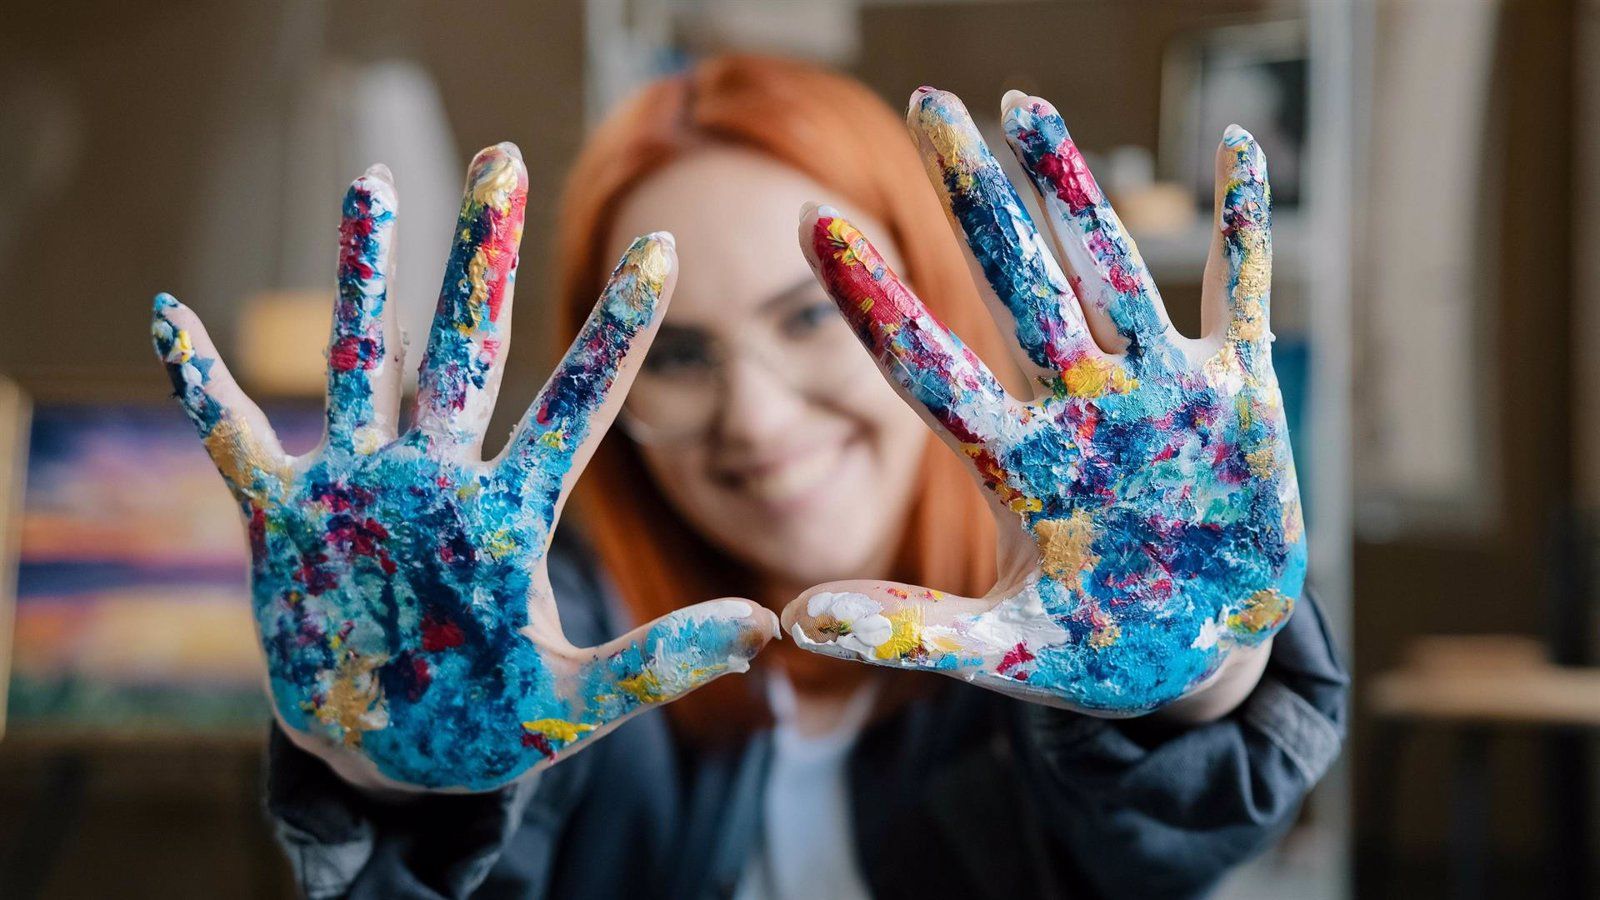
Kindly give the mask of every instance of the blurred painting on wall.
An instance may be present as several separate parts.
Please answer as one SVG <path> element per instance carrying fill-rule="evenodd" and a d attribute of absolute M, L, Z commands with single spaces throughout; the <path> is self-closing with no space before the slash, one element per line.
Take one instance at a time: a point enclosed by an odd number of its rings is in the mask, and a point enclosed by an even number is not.
<path fill-rule="evenodd" d="M 36 407 L 28 443 L 9 692 L 10 726 L 15 731 L 155 732 L 259 727 L 267 712 L 261 688 L 262 669 L 247 589 L 248 548 L 237 508 L 185 418 L 171 406 L 61 405 Z M 286 446 L 303 448 L 318 441 L 322 424 L 320 409 L 269 410 Z"/>

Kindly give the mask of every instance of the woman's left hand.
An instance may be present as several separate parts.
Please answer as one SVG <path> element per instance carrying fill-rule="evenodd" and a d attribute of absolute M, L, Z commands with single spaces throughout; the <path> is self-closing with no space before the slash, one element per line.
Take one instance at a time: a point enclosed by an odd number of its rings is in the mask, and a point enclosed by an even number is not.
<path fill-rule="evenodd" d="M 788 606 L 782 623 L 801 645 L 817 652 L 894 667 L 937 671 L 1031 701 L 1105 715 L 1141 714 L 1223 682 L 1254 684 L 1271 637 L 1286 622 L 1303 587 L 1307 552 L 1283 404 L 1271 363 L 1268 318 L 1271 242 L 1265 159 L 1249 133 L 1231 127 L 1216 154 L 1219 225 L 1204 278 L 1203 337 L 1191 340 L 1174 331 L 1146 268 L 1051 105 L 1014 92 L 1004 100 L 1007 139 L 1035 185 L 1067 271 L 1062 269 L 957 97 L 924 87 L 912 99 L 908 122 L 984 283 L 995 319 L 1016 336 L 1019 363 L 1037 386 L 1034 396 L 1018 400 L 901 282 L 862 234 L 827 207 L 807 210 L 800 239 L 814 270 L 893 385 L 950 446 L 969 459 L 1000 523 L 999 584 L 982 599 L 949 596 L 923 587 L 859 581 L 816 586 Z"/>

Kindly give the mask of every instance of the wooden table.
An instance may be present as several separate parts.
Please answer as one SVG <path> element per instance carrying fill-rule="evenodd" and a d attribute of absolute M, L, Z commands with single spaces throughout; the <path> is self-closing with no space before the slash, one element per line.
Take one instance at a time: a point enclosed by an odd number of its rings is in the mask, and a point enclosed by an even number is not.
<path fill-rule="evenodd" d="M 1398 760 L 1413 726 L 1426 725 L 1448 728 L 1455 735 L 1450 846 L 1450 895 L 1463 898 L 1482 897 L 1487 879 L 1489 796 L 1489 743 L 1494 734 L 1523 729 L 1600 732 L 1600 668 L 1561 667 L 1549 663 L 1539 642 L 1522 636 L 1494 635 L 1487 636 L 1422 638 L 1412 646 L 1402 667 L 1373 679 L 1366 695 L 1376 721 L 1373 754 L 1372 800 L 1380 826 L 1392 834 L 1401 786 Z M 1572 895 L 1590 897 L 1586 834 L 1561 834 L 1577 854 L 1556 853 L 1556 864 L 1573 867 L 1563 875 Z M 1552 785 L 1552 791 L 1584 789 L 1580 785 Z"/>

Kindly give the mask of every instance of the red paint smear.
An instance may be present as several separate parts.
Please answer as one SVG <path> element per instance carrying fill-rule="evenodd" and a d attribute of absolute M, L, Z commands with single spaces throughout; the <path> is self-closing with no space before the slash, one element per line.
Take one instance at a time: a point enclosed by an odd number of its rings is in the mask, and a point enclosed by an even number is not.
<path fill-rule="evenodd" d="M 814 251 L 823 271 L 824 279 L 847 320 L 871 339 L 874 351 L 882 355 L 889 347 L 888 335 L 905 320 L 917 317 L 921 305 L 897 279 L 889 275 L 887 265 L 872 247 L 864 241 L 852 247 L 835 240 L 828 231 L 835 218 L 823 216 L 818 218 L 814 226 Z M 856 259 L 850 263 L 840 259 L 841 252 L 848 250 Z M 861 309 L 863 300 L 871 300 L 868 309 Z M 883 272 L 882 280 L 874 276 Z"/>
<path fill-rule="evenodd" d="M 1120 293 L 1127 294 L 1140 292 L 1141 286 L 1136 275 L 1132 274 L 1122 264 L 1112 264 L 1107 273 L 1107 277 L 1113 288 Z"/>
<path fill-rule="evenodd" d="M 518 232 L 524 218 L 526 199 L 526 177 L 519 174 L 518 188 L 511 193 L 509 208 L 502 212 L 492 207 L 485 208 L 489 229 L 488 239 L 482 245 L 488 270 L 485 274 L 490 321 L 499 324 L 510 273 L 516 269 L 518 262 Z"/>
<path fill-rule="evenodd" d="M 423 641 L 423 649 L 428 652 L 438 652 L 460 646 L 464 643 L 464 635 L 460 628 L 453 623 L 440 620 L 430 615 L 424 619 L 421 625 Z"/>
<path fill-rule="evenodd" d="M 1097 406 L 1085 405 L 1083 409 L 1083 417 L 1078 424 L 1076 432 L 1076 437 L 1080 446 L 1092 443 L 1101 418 L 1101 414 Z"/>
<path fill-rule="evenodd" d="M 1052 184 L 1058 197 L 1065 202 L 1072 214 L 1080 214 L 1091 209 L 1101 201 L 1102 195 L 1099 188 L 1079 150 L 1069 138 L 1064 140 L 1055 150 L 1040 159 L 1036 167 Z"/>
<path fill-rule="evenodd" d="M 341 274 L 348 276 L 351 272 L 363 280 L 371 279 L 376 271 L 365 258 L 366 245 L 376 228 L 376 223 L 371 216 L 371 194 L 365 191 L 357 191 L 357 216 L 343 218 L 340 228 L 340 239 L 341 251 L 340 260 Z"/>
<path fill-rule="evenodd" d="M 251 516 L 248 529 L 253 558 L 259 560 L 266 559 L 265 529 L 266 519 L 264 508 L 252 506 L 251 511 Z"/>
<path fill-rule="evenodd" d="M 829 230 L 836 217 L 818 216 L 813 229 L 813 251 L 828 292 L 843 315 L 878 358 L 910 356 L 909 364 L 919 369 L 941 372 L 953 382 L 954 360 L 940 348 L 921 341 L 912 342 L 907 351 L 894 348 L 894 337 L 904 331 L 909 322 L 925 317 L 934 329 L 943 330 L 944 326 L 899 280 L 869 242 L 863 240 L 851 246 L 834 238 Z M 953 411 L 939 418 L 940 423 L 960 442 L 981 443 L 981 439 Z M 977 366 L 980 360 L 968 348 L 962 348 L 963 356 L 970 365 Z M 969 389 L 978 389 L 980 385 L 966 384 Z"/>
<path fill-rule="evenodd" d="M 547 760 L 555 760 L 556 754 L 544 735 L 536 732 L 524 731 L 522 737 L 522 745 L 535 747 Z"/>
<path fill-rule="evenodd" d="M 1033 661 L 1036 657 L 1020 641 L 1016 646 L 1006 653 L 999 664 L 998 671 L 1003 674 L 1007 674 L 1009 670 Z M 1020 673 L 1017 677 L 1021 680 L 1026 680 L 1026 673 Z"/>
<path fill-rule="evenodd" d="M 340 339 L 330 350 L 330 365 L 334 370 L 344 372 L 353 371 L 357 369 L 368 370 L 375 368 L 378 364 L 379 354 L 377 340 L 355 336 L 347 336 Z"/>
<path fill-rule="evenodd" d="M 319 552 L 302 556 L 302 564 L 293 577 L 305 585 L 307 593 L 318 596 L 336 586 L 336 579 L 332 573 L 322 570 L 321 565 L 327 562 L 327 555 Z"/>

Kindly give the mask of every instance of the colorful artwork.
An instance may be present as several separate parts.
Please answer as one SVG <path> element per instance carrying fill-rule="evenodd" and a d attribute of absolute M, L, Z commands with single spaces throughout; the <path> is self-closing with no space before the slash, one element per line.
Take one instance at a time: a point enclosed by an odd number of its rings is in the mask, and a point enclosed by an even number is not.
<path fill-rule="evenodd" d="M 45 405 L 35 409 L 29 439 L 10 698 L 11 719 L 18 731 L 160 733 L 198 730 L 259 732 L 267 710 L 261 691 L 264 670 L 253 639 L 246 573 L 248 560 L 236 511 L 183 422 L 166 406 Z M 284 407 L 273 410 L 286 440 L 306 448 L 318 441 L 321 417 L 316 409 Z"/>
<path fill-rule="evenodd" d="M 643 708 L 666 701 L 724 673 L 743 670 L 777 626 L 744 601 L 726 600 L 691 606 L 595 651 L 574 648 L 561 638 L 543 561 L 565 493 L 620 398 L 608 399 L 623 367 L 642 354 L 644 333 L 658 320 L 676 259 L 670 235 L 641 237 L 627 250 L 587 323 L 499 458 L 485 464 L 478 453 L 502 373 L 528 177 L 516 148 L 504 144 L 481 151 L 472 164 L 434 325 L 423 360 L 413 427 L 396 434 L 399 361 L 385 335 L 385 292 L 396 204 L 387 171 L 376 166 L 352 185 L 344 203 L 337 306 L 331 342 L 327 441 L 316 452 L 295 459 L 284 455 L 263 415 L 239 392 L 192 312 L 164 294 L 155 302 L 154 341 L 184 407 L 238 501 L 249 528 L 254 607 L 276 712 L 288 728 L 368 764 L 391 783 L 428 788 L 490 789 L 548 764 Z"/>
<path fill-rule="evenodd" d="M 908 119 L 930 169 L 995 298 L 998 316 L 1015 332 L 1020 362 L 1039 387 L 1034 397 L 1014 399 L 981 360 L 931 316 L 861 233 L 827 206 L 815 210 L 802 240 L 819 277 L 891 381 L 971 463 L 1002 519 L 1002 582 L 987 599 L 953 598 L 919 588 L 862 584 L 860 590 L 824 590 L 803 599 L 791 633 L 810 650 L 887 665 L 946 672 L 990 688 L 1044 703 L 1115 714 L 1138 714 L 1174 700 L 1204 682 L 1236 647 L 1258 645 L 1284 625 L 1302 589 L 1307 559 L 1299 497 L 1283 406 L 1271 362 L 1268 314 L 1271 245 L 1267 164 L 1250 135 L 1234 126 L 1219 151 L 1221 256 L 1213 254 L 1208 335 L 1195 341 L 1173 331 L 1148 272 L 1052 106 L 1034 97 L 1007 96 L 1007 138 L 1036 187 L 1067 266 L 1065 273 L 957 98 L 925 87 L 913 96 Z"/>

